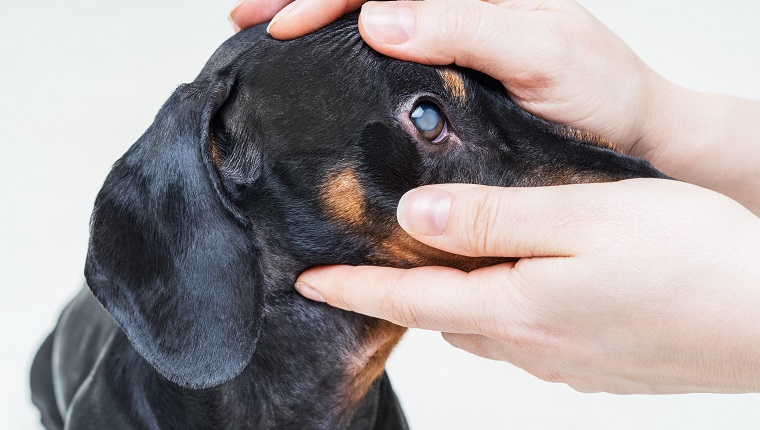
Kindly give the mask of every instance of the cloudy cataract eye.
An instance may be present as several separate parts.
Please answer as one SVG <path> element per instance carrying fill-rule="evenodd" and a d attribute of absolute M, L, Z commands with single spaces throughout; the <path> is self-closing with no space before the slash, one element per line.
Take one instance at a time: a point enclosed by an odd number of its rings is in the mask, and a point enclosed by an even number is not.
<path fill-rule="evenodd" d="M 443 115 L 438 107 L 434 104 L 430 102 L 420 102 L 412 112 L 410 116 L 413 122 L 424 138 L 434 143 L 441 141 L 444 137 L 445 123 Z"/>

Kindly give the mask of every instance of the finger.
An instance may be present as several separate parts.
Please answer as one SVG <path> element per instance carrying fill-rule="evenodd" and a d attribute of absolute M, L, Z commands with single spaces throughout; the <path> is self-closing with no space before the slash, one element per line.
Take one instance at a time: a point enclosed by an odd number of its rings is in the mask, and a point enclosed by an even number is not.
<path fill-rule="evenodd" d="M 399 224 L 416 239 L 428 245 L 453 253 L 470 256 L 527 257 L 564 257 L 577 255 L 590 233 L 598 233 L 604 226 L 605 217 L 619 205 L 617 193 L 622 191 L 623 183 L 605 183 L 601 184 L 580 184 L 549 187 L 523 188 L 510 188 L 463 184 L 455 184 L 424 186 L 410 191 L 401 198 L 397 212 Z"/>
<path fill-rule="evenodd" d="M 506 2 L 502 5 L 482 1 L 438 0 L 421 2 L 368 2 L 362 8 L 359 21 L 360 31 L 365 41 L 379 52 L 404 60 L 436 65 L 455 64 L 476 69 L 502 80 L 521 71 L 514 68 L 525 64 L 525 57 L 530 55 L 547 38 L 536 38 L 535 34 L 546 34 L 546 27 L 545 14 L 536 14 L 532 9 L 548 6 L 546 1 L 527 1 Z"/>
<path fill-rule="evenodd" d="M 268 32 L 276 39 L 292 39 L 307 34 L 328 24 L 345 14 L 357 10 L 365 0 L 296 0 L 281 11 L 273 18 L 268 28 Z"/>
<path fill-rule="evenodd" d="M 271 20 L 277 13 L 289 4 L 292 0 L 243 0 L 235 6 L 228 17 L 236 32 L 237 31 Z"/>
<path fill-rule="evenodd" d="M 477 334 L 447 333 L 443 333 L 443 338 L 453 346 L 478 356 L 493 360 L 509 361 L 507 354 L 504 353 L 502 344 L 489 337 Z"/>
<path fill-rule="evenodd" d="M 502 291 L 508 291 L 508 274 L 512 266 L 507 264 L 466 273 L 452 268 L 436 267 L 425 267 L 406 269 L 360 266 L 327 266 L 310 269 L 300 275 L 295 285 L 297 290 L 306 297 L 327 303 L 339 308 L 387 320 L 401 326 L 460 333 L 493 333 L 498 315 L 492 315 L 495 309 L 504 310 L 504 306 L 494 306 L 505 297 Z M 493 282 L 496 276 L 501 280 L 500 285 Z"/>

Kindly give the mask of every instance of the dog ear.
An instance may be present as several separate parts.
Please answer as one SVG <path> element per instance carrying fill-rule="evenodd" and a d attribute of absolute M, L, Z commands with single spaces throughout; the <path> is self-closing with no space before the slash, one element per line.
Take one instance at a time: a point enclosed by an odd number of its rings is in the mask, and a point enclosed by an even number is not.
<path fill-rule="evenodd" d="M 214 116 L 229 96 L 232 88 L 232 77 L 226 82 L 188 84 L 179 88 L 161 109 L 154 123 L 114 166 L 97 197 L 91 221 L 91 232 L 85 275 L 92 292 L 124 331 L 134 347 L 161 375 L 180 385 L 192 388 L 204 388 L 220 384 L 239 374 L 249 362 L 254 352 L 261 324 L 264 295 L 257 261 L 258 253 L 249 219 L 228 198 L 214 163 L 212 125 Z"/>

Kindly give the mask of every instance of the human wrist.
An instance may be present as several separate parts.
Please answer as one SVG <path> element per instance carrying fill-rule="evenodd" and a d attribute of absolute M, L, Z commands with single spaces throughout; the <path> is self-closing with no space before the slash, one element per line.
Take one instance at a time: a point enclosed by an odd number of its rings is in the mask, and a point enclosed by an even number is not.
<path fill-rule="evenodd" d="M 674 178 L 717 191 L 738 201 L 758 215 L 760 211 L 760 175 L 757 170 L 760 160 L 760 153 L 756 150 L 760 141 L 754 132 L 753 124 L 760 120 L 760 103 L 728 95 L 688 90 L 662 79 L 660 83 L 652 86 L 653 93 L 643 116 L 640 139 L 630 148 L 629 153 L 647 160 L 660 170 Z"/>
<path fill-rule="evenodd" d="M 664 154 L 670 152 L 672 144 L 677 143 L 684 133 L 684 129 L 688 127 L 685 123 L 684 110 L 691 102 L 693 94 L 689 91 L 667 80 L 652 70 L 642 73 L 641 98 L 638 112 L 639 116 L 632 127 L 629 141 L 622 145 L 622 149 L 633 155 L 653 163 L 660 160 Z"/>
<path fill-rule="evenodd" d="M 704 146 L 710 138 L 706 136 L 720 123 L 716 116 L 721 114 L 707 99 L 706 94 L 684 88 L 652 72 L 649 83 L 646 87 L 641 117 L 636 134 L 636 139 L 627 151 L 632 155 L 646 160 L 665 173 L 676 178 L 701 185 L 700 181 L 692 181 L 687 178 L 686 172 L 693 171 L 703 159 L 706 150 Z"/>

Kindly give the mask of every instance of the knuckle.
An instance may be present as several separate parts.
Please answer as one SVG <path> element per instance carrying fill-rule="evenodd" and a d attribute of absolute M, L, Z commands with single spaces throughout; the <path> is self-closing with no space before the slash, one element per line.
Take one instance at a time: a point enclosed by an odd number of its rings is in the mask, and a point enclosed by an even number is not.
<path fill-rule="evenodd" d="M 560 381 L 562 382 L 572 389 L 580 393 L 588 394 L 599 393 L 604 391 L 599 387 L 586 381 L 580 380 L 573 380 L 571 381 Z M 621 390 L 620 394 L 624 393 Z"/>
<path fill-rule="evenodd" d="M 463 229 L 466 233 L 465 239 L 467 248 L 478 256 L 492 256 L 497 249 L 496 229 L 502 207 L 498 199 L 493 197 L 488 193 L 484 193 L 469 202 L 469 206 L 465 212 L 469 215 L 460 221 L 466 224 Z"/>
<path fill-rule="evenodd" d="M 332 274 L 328 288 L 321 290 L 328 303 L 332 306 L 347 310 L 355 311 L 356 309 L 363 310 L 367 307 L 367 302 L 370 298 L 367 294 L 368 289 L 363 289 L 355 288 L 355 283 L 348 280 L 362 279 L 368 282 L 375 282 L 367 278 L 366 268 L 355 266 L 346 266 L 337 268 Z"/>
<path fill-rule="evenodd" d="M 408 295 L 403 288 L 392 288 L 383 294 L 379 304 L 380 317 L 400 325 L 414 328 L 419 327 L 419 319 L 418 314 L 413 305 L 414 301 L 409 299 Z M 401 279 L 394 285 L 401 285 Z"/>
<path fill-rule="evenodd" d="M 532 373 L 537 377 L 547 382 L 554 383 L 562 383 L 566 382 L 567 378 L 564 372 L 559 371 L 550 369 L 543 369 Z"/>
<path fill-rule="evenodd" d="M 352 310 L 354 307 L 353 302 L 355 301 L 352 296 L 352 289 L 347 287 L 341 282 L 334 282 L 329 289 L 329 294 L 325 294 L 325 298 L 330 305 L 341 309 Z"/>
<path fill-rule="evenodd" d="M 435 18 L 431 20 L 431 36 L 442 42 L 441 47 L 445 47 L 447 53 L 455 59 L 455 62 L 460 63 L 466 60 L 464 57 L 469 55 L 466 49 L 458 49 L 463 41 L 473 36 L 479 25 L 479 14 L 474 14 L 470 2 L 462 2 L 458 0 L 453 0 L 449 1 L 436 2 L 434 10 Z"/>
<path fill-rule="evenodd" d="M 489 359 L 497 359 L 501 357 L 494 352 L 488 342 L 481 337 L 474 337 L 461 348 L 477 356 Z"/>
<path fill-rule="evenodd" d="M 505 316 L 513 311 L 508 300 L 505 300 L 503 288 L 494 287 L 494 278 L 487 276 L 481 276 L 475 275 L 472 288 L 470 295 L 476 297 L 474 307 L 485 310 L 493 310 L 489 312 L 482 312 L 472 315 L 469 324 L 474 327 L 474 331 L 487 337 L 500 340 L 508 337 L 513 327 Z"/>
<path fill-rule="evenodd" d="M 410 305 L 390 294 L 386 294 L 383 298 L 380 307 L 382 318 L 386 319 L 394 323 L 408 327 L 419 327 L 417 315 L 416 314 Z"/>
<path fill-rule="evenodd" d="M 466 11 L 466 8 L 458 7 L 462 5 L 456 4 L 457 7 L 452 7 L 452 4 L 445 2 L 439 2 L 437 11 L 440 15 L 438 22 L 440 26 L 441 34 L 453 33 L 458 34 L 464 29 L 464 23 L 466 23 L 468 19 L 463 12 Z"/>

